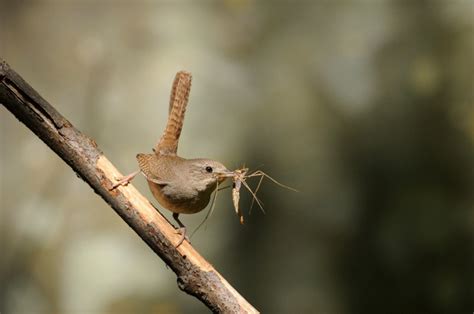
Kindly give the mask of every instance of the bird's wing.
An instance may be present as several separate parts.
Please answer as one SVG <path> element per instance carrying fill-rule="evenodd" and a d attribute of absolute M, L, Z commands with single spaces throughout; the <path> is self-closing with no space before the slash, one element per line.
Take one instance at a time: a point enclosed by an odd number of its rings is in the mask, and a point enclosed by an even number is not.
<path fill-rule="evenodd" d="M 144 174 L 148 181 L 149 181 L 153 182 L 157 184 L 164 185 L 168 183 L 168 182 L 159 176 L 157 172 L 157 162 L 158 164 L 157 156 L 154 154 L 137 154 L 136 158 L 137 158 L 140 170 Z"/>

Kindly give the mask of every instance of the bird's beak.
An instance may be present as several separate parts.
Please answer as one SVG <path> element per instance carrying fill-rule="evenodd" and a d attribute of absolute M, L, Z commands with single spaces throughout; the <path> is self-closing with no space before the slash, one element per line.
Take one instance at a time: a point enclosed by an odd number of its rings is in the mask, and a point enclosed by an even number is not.
<path fill-rule="evenodd" d="M 225 169 L 227 170 L 223 172 L 223 175 L 227 177 L 233 177 L 235 175 L 235 171 L 231 171 L 227 169 Z"/>
<path fill-rule="evenodd" d="M 222 171 L 218 173 L 219 178 L 219 182 L 221 182 L 225 180 L 225 179 L 229 177 L 233 177 L 234 175 L 234 171 L 231 171 L 226 169 L 225 171 Z"/>

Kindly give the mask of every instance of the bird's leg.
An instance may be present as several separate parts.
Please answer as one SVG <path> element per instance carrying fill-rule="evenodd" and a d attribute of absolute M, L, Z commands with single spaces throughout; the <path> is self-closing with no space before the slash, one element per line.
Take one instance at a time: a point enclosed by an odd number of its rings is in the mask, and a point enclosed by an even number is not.
<path fill-rule="evenodd" d="M 140 173 L 140 170 L 139 170 L 132 173 L 121 178 L 116 179 L 119 180 L 112 186 L 111 190 L 115 189 L 116 188 L 121 185 L 124 186 L 128 185 L 133 178 L 139 173 Z"/>
<path fill-rule="evenodd" d="M 177 248 L 178 247 L 182 244 L 185 239 L 189 242 L 189 240 L 187 236 L 186 235 L 186 228 L 183 223 L 179 220 L 179 213 L 173 213 L 173 217 L 176 222 L 178 223 L 179 227 L 177 230 L 177 233 L 181 234 L 181 238 L 180 239 L 175 247 Z"/>

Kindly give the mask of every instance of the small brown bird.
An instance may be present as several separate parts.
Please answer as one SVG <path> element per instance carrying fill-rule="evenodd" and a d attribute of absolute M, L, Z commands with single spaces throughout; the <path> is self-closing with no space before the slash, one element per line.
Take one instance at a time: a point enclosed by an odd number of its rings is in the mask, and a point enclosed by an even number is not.
<path fill-rule="evenodd" d="M 185 159 L 177 156 L 178 143 L 182 128 L 190 91 L 192 77 L 190 73 L 182 71 L 177 73 L 172 88 L 169 107 L 169 115 L 166 127 L 160 140 L 150 154 L 138 154 L 137 158 L 140 170 L 123 178 L 116 183 L 114 187 L 127 184 L 140 172 L 146 177 L 150 189 L 153 195 L 163 207 L 173 212 L 173 217 L 178 223 L 180 228 L 178 229 L 182 236 L 176 247 L 182 243 L 186 236 L 186 228 L 179 219 L 179 214 L 191 214 L 199 212 L 207 206 L 213 193 L 226 176 L 233 174 L 220 162 L 208 159 Z"/>

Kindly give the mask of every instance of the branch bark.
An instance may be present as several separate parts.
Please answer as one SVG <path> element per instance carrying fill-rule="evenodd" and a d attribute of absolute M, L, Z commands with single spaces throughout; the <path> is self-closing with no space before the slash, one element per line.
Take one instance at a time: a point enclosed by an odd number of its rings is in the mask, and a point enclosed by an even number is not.
<path fill-rule="evenodd" d="M 178 287 L 187 293 L 196 297 L 214 312 L 251 313 L 259 312 L 250 304 L 186 241 L 176 249 L 174 245 L 179 240 L 180 236 L 163 216 L 153 207 L 149 201 L 130 184 L 126 187 L 120 187 L 110 191 L 115 179 L 122 176 L 118 171 L 99 149 L 95 141 L 83 134 L 77 129 L 45 100 L 4 61 L 0 58 L 0 102 L 57 154 L 114 209 L 117 214 L 121 217 L 176 274 Z"/>

